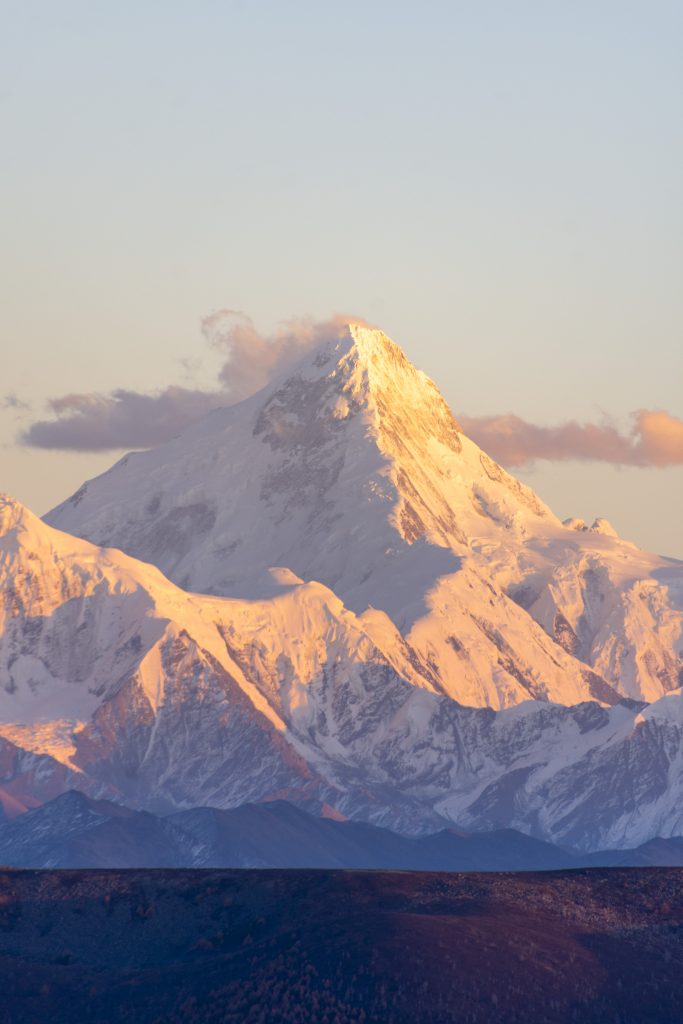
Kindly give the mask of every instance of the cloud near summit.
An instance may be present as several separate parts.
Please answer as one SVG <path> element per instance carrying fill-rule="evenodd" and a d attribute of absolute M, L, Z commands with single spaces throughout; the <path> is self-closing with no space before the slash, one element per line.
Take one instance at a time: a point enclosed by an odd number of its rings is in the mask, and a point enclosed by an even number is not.
<path fill-rule="evenodd" d="M 225 351 L 227 358 L 219 372 L 219 380 L 233 402 L 253 394 L 298 361 L 309 350 L 327 341 L 339 338 L 349 323 L 365 323 L 361 318 L 338 315 L 321 323 L 303 319 L 296 319 L 286 322 L 275 334 L 264 336 L 258 332 L 250 318 L 241 313 L 230 310 L 221 310 L 202 320 L 202 332 L 211 347 Z"/>
<path fill-rule="evenodd" d="M 205 390 L 171 386 L 148 394 L 120 388 L 107 393 L 68 394 L 51 400 L 47 405 L 54 418 L 35 421 L 20 436 L 20 441 L 32 447 L 86 452 L 155 446 L 175 436 L 192 422 L 216 408 L 232 404 L 251 395 L 303 357 L 306 352 L 327 340 L 339 337 L 347 323 L 366 323 L 360 318 L 339 315 L 323 322 L 301 319 L 288 321 L 271 335 L 261 334 L 248 317 L 237 311 L 222 309 L 202 320 L 202 333 L 208 345 L 224 355 L 214 390 Z"/>
<path fill-rule="evenodd" d="M 54 398 L 47 404 L 53 418 L 35 421 L 19 436 L 22 443 L 38 448 L 87 452 L 154 446 L 170 439 L 194 421 L 214 409 L 245 399 L 295 364 L 306 352 L 328 339 L 337 339 L 349 322 L 367 324 L 361 317 L 336 316 L 320 323 L 307 319 L 290 320 L 269 336 L 259 332 L 247 315 L 223 308 L 202 320 L 202 332 L 207 344 L 224 355 L 214 389 L 196 389 L 172 386 L 148 394 L 120 388 L 107 393 L 70 394 Z M 625 433 L 609 423 L 579 423 L 573 420 L 553 427 L 534 424 L 512 414 L 484 417 L 458 417 L 466 433 L 500 463 L 514 469 L 539 460 L 590 460 L 622 465 L 663 467 L 683 464 L 683 421 L 665 411 L 640 409 L 633 413 L 631 430 Z"/>

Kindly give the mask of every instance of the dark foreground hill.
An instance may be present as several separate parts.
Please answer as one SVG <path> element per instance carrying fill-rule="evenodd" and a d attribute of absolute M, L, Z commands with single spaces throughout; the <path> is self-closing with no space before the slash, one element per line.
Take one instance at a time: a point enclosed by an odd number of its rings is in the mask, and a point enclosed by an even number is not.
<path fill-rule="evenodd" d="M 549 874 L 470 874 L 316 871 L 5 871 L 0 873 L 0 1018 L 9 1024 L 105 1022 L 136 1024 L 288 1024 L 387 1024 L 453 1022 L 512 1024 L 680 1022 L 683 1003 L 683 870 L 673 869 L 593 869 Z"/>

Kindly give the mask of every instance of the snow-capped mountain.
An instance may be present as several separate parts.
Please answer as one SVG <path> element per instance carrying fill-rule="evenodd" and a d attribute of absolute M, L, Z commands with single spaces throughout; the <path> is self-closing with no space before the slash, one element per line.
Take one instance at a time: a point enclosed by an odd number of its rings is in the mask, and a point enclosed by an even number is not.
<path fill-rule="evenodd" d="M 0 499 L 0 801 L 11 815 L 73 789 L 159 814 L 201 806 L 227 807 L 277 798 L 416 835 L 454 823 L 470 829 L 508 827 L 582 850 L 631 845 L 683 833 L 683 698 L 680 691 L 682 563 L 639 552 L 603 524 L 564 523 L 465 437 L 433 384 L 382 333 L 352 325 L 306 357 L 291 373 L 241 404 L 218 410 L 160 449 L 128 456 L 41 521 L 9 497 Z"/>
<path fill-rule="evenodd" d="M 45 517 L 51 525 L 153 563 L 185 590 L 248 598 L 271 565 L 284 565 L 304 580 L 324 583 L 359 615 L 375 608 L 386 612 L 410 644 L 432 666 L 435 686 L 466 705 L 505 707 L 534 696 L 571 704 L 590 696 L 610 702 L 617 693 L 650 702 L 680 684 L 682 564 L 644 553 L 616 537 L 602 521 L 592 530 L 563 525 L 530 489 L 517 482 L 464 435 L 438 390 L 382 332 L 352 324 L 310 353 L 294 371 L 244 402 L 210 414 L 173 441 L 154 450 L 129 455 Z"/>

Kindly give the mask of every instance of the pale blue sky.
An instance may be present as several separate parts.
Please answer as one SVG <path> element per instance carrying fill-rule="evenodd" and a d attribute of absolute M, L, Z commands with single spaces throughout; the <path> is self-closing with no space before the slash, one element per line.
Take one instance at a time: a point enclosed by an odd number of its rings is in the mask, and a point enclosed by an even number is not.
<path fill-rule="evenodd" d="M 605 2 L 305 2 L 0 0 L 0 126 L 2 133 L 2 394 L 13 393 L 33 407 L 0 410 L 0 485 L 42 513 L 116 456 L 35 451 L 12 443 L 19 428 L 45 414 L 43 402 L 65 392 L 212 384 L 218 360 L 204 349 L 199 319 L 221 307 L 243 309 L 265 330 L 293 314 L 355 313 L 380 325 L 436 380 L 457 413 L 479 416 L 509 412 L 541 424 L 611 417 L 626 430 L 629 413 L 643 407 L 683 415 L 683 61 L 683 4 L 656 0 Z M 618 469 L 606 464 L 539 462 L 520 474 L 562 515 L 608 516 L 624 536 L 657 550 L 682 556 L 682 469 Z"/>

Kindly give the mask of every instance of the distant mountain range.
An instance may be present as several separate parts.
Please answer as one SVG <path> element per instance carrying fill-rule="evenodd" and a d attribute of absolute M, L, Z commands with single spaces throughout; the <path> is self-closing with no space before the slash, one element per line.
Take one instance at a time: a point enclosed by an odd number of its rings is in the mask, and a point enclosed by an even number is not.
<path fill-rule="evenodd" d="M 464 435 L 434 384 L 381 332 L 351 324 L 307 355 L 296 368 L 244 402 L 213 412 L 165 446 L 127 456 L 40 521 L 11 497 L 0 498 L 0 800 L 13 822 L 3 824 L 0 841 L 20 851 L 22 829 L 44 811 L 44 849 L 27 833 L 31 856 L 103 863 L 130 850 L 154 863 L 194 864 L 188 834 L 231 866 L 245 857 L 273 857 L 268 834 L 299 814 L 289 856 L 294 864 L 309 835 L 311 856 L 332 856 L 332 835 L 350 844 L 348 866 L 371 866 L 369 836 L 392 868 L 411 856 L 461 859 L 479 843 L 483 858 L 570 857 L 549 843 L 583 853 L 657 843 L 660 857 L 674 856 L 683 827 L 683 562 L 641 552 L 602 521 L 561 523 L 533 492 L 510 476 Z M 69 832 L 69 821 L 97 818 L 108 799 L 120 807 L 86 830 Z M 237 846 L 230 846 L 224 814 L 236 815 Z M 257 825 L 265 831 L 262 846 L 251 835 Z M 74 789 L 96 802 L 75 803 Z M 458 837 L 452 827 L 486 836 Z"/>
<path fill-rule="evenodd" d="M 631 850 L 607 850 L 580 856 L 509 828 L 469 834 L 448 828 L 422 837 L 410 837 L 360 822 L 340 821 L 315 815 L 284 801 L 245 805 L 229 810 L 201 807 L 161 817 L 145 811 L 137 811 L 103 800 L 93 800 L 78 791 L 70 791 L 15 819 L 0 821 L 0 865 L 27 868 L 340 868 L 439 871 L 532 871 L 604 866 L 683 866 L 683 837 L 653 840 Z"/>

